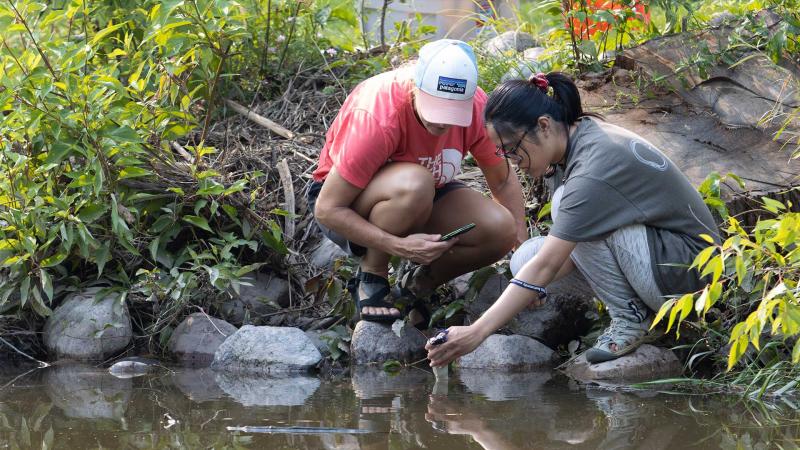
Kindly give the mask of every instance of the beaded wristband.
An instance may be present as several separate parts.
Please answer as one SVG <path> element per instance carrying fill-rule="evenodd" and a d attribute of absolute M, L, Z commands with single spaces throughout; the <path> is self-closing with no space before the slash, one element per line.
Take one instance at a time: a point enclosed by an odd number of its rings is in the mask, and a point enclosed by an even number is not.
<path fill-rule="evenodd" d="M 537 292 L 541 301 L 547 297 L 547 291 L 544 287 L 526 282 L 512 277 L 510 283 L 529 290 Z"/>

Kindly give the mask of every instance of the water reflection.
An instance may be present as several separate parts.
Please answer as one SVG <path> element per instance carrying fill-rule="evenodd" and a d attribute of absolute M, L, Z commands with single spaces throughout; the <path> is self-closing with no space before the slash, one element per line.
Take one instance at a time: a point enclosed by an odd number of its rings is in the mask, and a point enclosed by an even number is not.
<path fill-rule="evenodd" d="M 73 363 L 74 364 L 56 366 L 46 370 L 44 378 L 47 394 L 55 405 L 63 411 L 65 416 L 72 418 L 97 419 L 109 419 L 118 420 L 123 418 L 131 397 L 132 387 L 131 379 L 125 379 L 117 378 L 106 372 L 85 364 Z"/>
<path fill-rule="evenodd" d="M 172 373 L 149 374 L 143 377 L 120 380 L 90 366 L 70 365 L 32 372 L 3 387 L 18 374 L 0 374 L 0 447 L 40 448 L 50 428 L 58 448 L 162 448 L 377 449 L 438 449 L 465 448 L 486 449 L 573 448 L 577 449 L 758 448 L 795 448 L 800 431 L 797 424 L 798 413 L 790 409 L 749 409 L 727 397 L 659 395 L 651 392 L 616 392 L 580 386 L 550 372 L 520 373 L 465 371 L 452 374 L 445 390 L 434 391 L 434 378 L 429 372 L 412 368 L 392 375 L 377 368 L 354 369 L 350 377 L 324 379 L 317 377 L 268 378 L 232 376 L 201 369 L 177 369 Z M 232 431 L 227 427 L 281 428 L 282 434 Z M 370 434 L 349 434 L 330 430 L 356 430 Z"/>
<path fill-rule="evenodd" d="M 199 402 L 203 402 L 217 400 L 224 398 L 226 394 L 218 385 L 216 380 L 214 371 L 209 368 L 191 368 L 177 371 L 172 374 L 172 381 L 177 388 L 192 401 Z"/>
<path fill-rule="evenodd" d="M 215 379 L 218 386 L 235 401 L 245 406 L 290 406 L 303 405 L 308 399 L 320 386 L 319 378 L 304 375 L 270 376 L 261 376 L 220 372 L 215 372 Z"/>

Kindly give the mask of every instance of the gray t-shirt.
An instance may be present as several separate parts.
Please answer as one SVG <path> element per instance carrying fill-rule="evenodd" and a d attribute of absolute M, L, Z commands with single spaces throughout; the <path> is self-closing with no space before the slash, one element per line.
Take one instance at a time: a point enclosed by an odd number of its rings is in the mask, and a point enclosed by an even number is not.
<path fill-rule="evenodd" d="M 718 239 L 718 230 L 710 212 L 699 194 L 676 166 L 658 149 L 641 137 L 625 129 L 603 122 L 585 118 L 579 121 L 577 129 L 571 137 L 563 176 L 564 192 L 550 233 L 561 239 L 574 242 L 585 242 L 603 239 L 619 228 L 634 224 L 646 224 L 654 277 L 663 295 L 674 295 L 696 291 L 705 285 L 696 271 L 686 272 L 698 252 L 710 245 L 698 236 L 704 233 Z"/>

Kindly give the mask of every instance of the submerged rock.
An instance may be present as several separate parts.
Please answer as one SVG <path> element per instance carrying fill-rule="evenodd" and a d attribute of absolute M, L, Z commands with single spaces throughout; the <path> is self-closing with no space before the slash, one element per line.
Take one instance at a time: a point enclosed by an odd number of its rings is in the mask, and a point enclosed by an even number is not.
<path fill-rule="evenodd" d="M 682 371 L 682 366 L 676 355 L 669 349 L 656 347 L 652 345 L 644 344 L 631 353 L 611 361 L 595 364 L 589 364 L 583 354 L 565 366 L 564 371 L 567 375 L 579 381 L 590 382 L 623 383 L 648 381 L 679 376 Z"/>
<path fill-rule="evenodd" d="M 263 314 L 272 312 L 280 308 L 288 307 L 290 302 L 290 285 L 288 280 L 281 278 L 274 274 L 257 273 L 242 280 L 252 285 L 241 285 L 239 294 L 222 305 L 221 309 L 224 316 L 235 323 L 240 323 L 246 318 L 246 312 L 255 317 Z"/>
<path fill-rule="evenodd" d="M 507 336 L 495 334 L 490 336 L 471 353 L 463 356 L 458 361 L 458 367 L 463 368 L 497 370 L 520 370 L 550 366 L 554 360 L 554 352 L 543 344 L 529 337 L 517 335 Z"/>
<path fill-rule="evenodd" d="M 125 358 L 114 363 L 108 370 L 109 373 L 117 378 L 131 378 L 144 375 L 156 370 L 161 365 L 157 360 L 137 357 L 131 357 L 129 358 Z"/>
<path fill-rule="evenodd" d="M 173 332 L 168 343 L 169 351 L 174 354 L 181 363 L 191 366 L 209 366 L 213 360 L 215 352 L 228 336 L 236 332 L 237 328 L 224 320 L 213 318 L 201 312 L 197 312 L 184 319 Z"/>
<path fill-rule="evenodd" d="M 264 374 L 294 372 L 307 372 L 317 365 L 321 361 L 322 356 L 313 343 L 303 331 L 297 328 L 261 326 L 257 327 L 245 325 L 232 335 L 218 348 L 211 366 L 214 370 L 229 372 L 249 374 Z"/>
<path fill-rule="evenodd" d="M 393 360 L 409 363 L 423 359 L 427 354 L 425 350 L 426 338 L 420 331 L 411 326 L 395 327 L 399 329 L 399 335 L 394 332 L 391 325 L 361 320 L 356 326 L 353 333 L 351 343 L 351 359 L 353 364 L 358 365 L 377 362 L 381 363 L 386 361 Z"/>
<path fill-rule="evenodd" d="M 101 294 L 101 288 L 90 288 L 68 297 L 53 313 L 48 319 L 44 328 L 44 343 L 48 351 L 57 358 L 66 358 L 80 360 L 102 360 L 115 355 L 127 347 L 132 339 L 132 331 L 130 317 L 125 303 L 118 301 L 118 296 L 114 293 Z"/>

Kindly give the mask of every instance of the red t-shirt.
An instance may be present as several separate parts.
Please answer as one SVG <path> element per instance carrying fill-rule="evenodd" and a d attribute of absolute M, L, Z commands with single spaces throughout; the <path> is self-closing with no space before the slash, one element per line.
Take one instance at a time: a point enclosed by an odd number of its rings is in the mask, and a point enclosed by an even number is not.
<path fill-rule="evenodd" d="M 491 166 L 502 162 L 502 158 L 495 155 L 495 147 L 486 135 L 482 113 L 487 100 L 485 92 L 478 87 L 474 96 L 472 125 L 466 128 L 453 126 L 443 136 L 435 136 L 429 133 L 416 118 L 412 105 L 413 69 L 404 68 L 377 75 L 362 82 L 350 93 L 326 135 L 326 142 L 321 152 L 318 166 L 313 175 L 315 181 L 323 181 L 334 166 L 341 177 L 353 185 L 364 189 L 378 170 L 388 162 L 414 162 L 431 170 L 438 188 L 449 182 L 461 171 L 461 162 L 468 150 L 481 166 Z"/>

